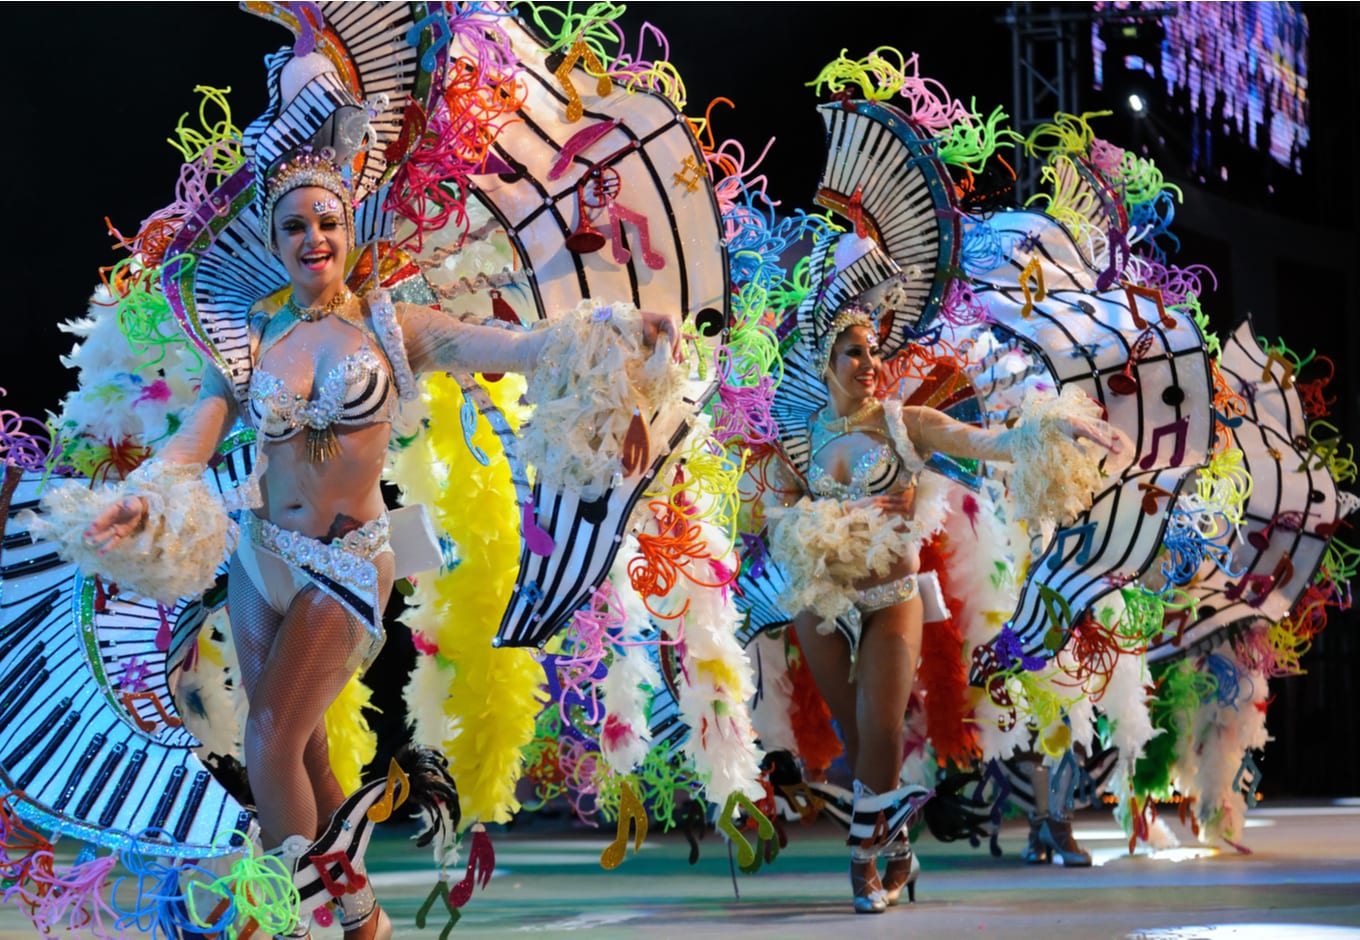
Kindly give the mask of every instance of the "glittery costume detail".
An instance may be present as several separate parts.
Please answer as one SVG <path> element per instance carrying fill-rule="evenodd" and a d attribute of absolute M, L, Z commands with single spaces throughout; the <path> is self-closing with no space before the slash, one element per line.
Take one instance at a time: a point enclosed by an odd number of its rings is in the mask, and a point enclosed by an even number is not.
<path fill-rule="evenodd" d="M 216 582 L 216 571 L 237 541 L 237 529 L 204 479 L 204 464 L 178 464 L 154 459 L 141 464 L 126 480 L 92 489 L 72 480 L 52 487 L 42 498 L 42 516 L 26 515 L 25 520 L 36 538 L 54 541 L 59 554 L 85 572 L 95 573 L 141 596 L 168 603 L 202 593 Z M 124 538 L 103 555 L 83 535 L 102 512 L 130 497 L 141 497 L 147 504 L 147 518 L 140 530 Z"/>
<path fill-rule="evenodd" d="M 356 618 L 368 634 L 368 640 L 357 645 L 346 668 L 350 670 L 366 668 L 381 650 L 385 637 L 378 605 L 378 572 L 371 560 L 384 552 L 390 552 L 388 517 L 386 513 L 328 544 L 284 528 L 248 512 L 242 518 L 242 540 L 237 556 L 257 590 L 280 615 L 285 614 L 297 594 L 314 585 L 336 600 Z M 283 562 L 282 567 L 269 561 Z"/>

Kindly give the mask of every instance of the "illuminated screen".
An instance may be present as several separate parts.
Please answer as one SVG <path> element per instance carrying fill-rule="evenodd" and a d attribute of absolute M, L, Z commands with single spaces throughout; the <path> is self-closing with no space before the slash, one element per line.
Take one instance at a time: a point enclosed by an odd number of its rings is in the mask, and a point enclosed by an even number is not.
<path fill-rule="evenodd" d="M 1308 141 L 1307 61 L 1308 23 L 1299 2 L 1181 2 L 1146 4 L 1116 2 L 1095 4 L 1097 16 L 1093 23 L 1094 85 L 1118 94 L 1146 87 L 1152 107 L 1193 116 L 1192 160 L 1202 166 L 1213 163 L 1214 140 L 1231 136 L 1268 155 L 1277 163 L 1297 173 Z M 1145 19 L 1134 17 L 1141 9 L 1174 10 L 1174 14 Z"/>

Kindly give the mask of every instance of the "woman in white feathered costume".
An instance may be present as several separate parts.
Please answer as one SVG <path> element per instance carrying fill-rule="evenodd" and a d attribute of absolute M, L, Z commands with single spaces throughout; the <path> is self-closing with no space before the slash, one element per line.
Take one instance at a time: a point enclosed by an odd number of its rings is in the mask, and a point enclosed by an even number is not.
<path fill-rule="evenodd" d="M 930 454 L 1015 463 L 1008 485 L 1024 519 L 1066 514 L 1084 505 L 1101 486 L 1099 464 L 1106 451 L 1118 452 L 1130 446 L 1099 418 L 1099 407 L 1076 388 L 1029 408 L 1015 428 L 992 430 L 960 423 L 937 410 L 879 398 L 880 368 L 878 337 L 869 305 L 843 305 L 817 333 L 811 358 L 827 388 L 829 401 L 810 419 L 806 478 L 784 480 L 784 507 L 771 509 L 770 555 L 784 567 L 789 585 L 780 598 L 783 608 L 797 612 L 793 622 L 819 691 L 838 723 L 855 778 L 849 842 L 853 847 L 850 873 L 856 912 L 877 914 L 896 902 L 905 887 L 912 898 L 919 867 L 905 833 L 910 815 L 926 794 L 919 786 L 901 786 L 904 721 L 921 647 L 923 606 L 917 582 L 920 541 L 938 525 L 933 507 L 917 510 L 918 478 Z M 881 881 L 876 858 L 888 859 Z M 851 642 L 837 635 L 837 617 Z"/>
<path fill-rule="evenodd" d="M 249 356 L 238 363 L 246 382 L 214 372 L 205 375 L 198 401 L 172 439 L 119 486 L 92 491 L 77 485 L 58 488 L 43 501 L 48 516 L 37 525 L 86 571 L 98 572 L 137 593 L 169 602 L 200 593 L 214 583 L 216 567 L 234 546 L 229 582 L 233 632 L 250 709 L 244 736 L 246 765 L 266 846 L 304 855 L 344 799 L 330 768 L 324 714 L 356 670 L 367 668 L 383 643 L 382 612 L 400 565 L 379 483 L 399 400 L 415 395 L 413 375 L 426 370 L 528 374 L 530 399 L 571 398 L 576 379 L 605 353 L 621 349 L 638 370 L 664 332 L 678 351 L 677 318 L 636 311 L 628 304 L 591 305 L 535 331 L 506 330 L 458 319 L 429 307 L 394 302 L 380 289 L 354 295 L 346 284 L 347 260 L 355 246 L 355 208 L 342 157 L 328 150 L 303 148 L 282 158 L 267 172 L 261 216 L 267 242 L 288 273 L 292 293 L 280 311 L 251 316 Z M 255 429 L 259 451 L 256 477 L 245 488 L 237 528 L 204 480 L 205 465 L 239 416 Z M 339 897 L 348 940 L 392 935 L 369 884 Z M 287 936 L 308 936 L 308 920 L 302 917 Z"/>

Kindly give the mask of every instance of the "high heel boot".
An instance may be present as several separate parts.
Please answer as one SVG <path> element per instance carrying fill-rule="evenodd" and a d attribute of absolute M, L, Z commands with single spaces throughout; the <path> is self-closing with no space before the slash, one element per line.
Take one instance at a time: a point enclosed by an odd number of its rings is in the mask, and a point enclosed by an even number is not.
<path fill-rule="evenodd" d="M 889 896 L 878 876 L 876 862 L 863 863 L 865 857 L 883 852 L 885 848 L 899 841 L 906 843 L 906 830 L 913 815 L 930 795 L 930 791 L 910 784 L 879 795 L 855 780 L 853 808 L 847 841 L 855 850 L 851 865 L 852 885 L 855 889 L 855 908 L 857 912 L 876 913 L 887 907 Z M 906 852 L 896 852 L 895 864 L 890 862 L 891 879 L 897 898 L 904 886 L 914 902 L 916 880 L 919 876 L 919 865 L 908 843 Z M 880 894 L 874 894 L 875 882 Z M 876 906 L 880 900 L 883 908 Z"/>
<path fill-rule="evenodd" d="M 889 904 L 877 868 L 877 859 L 875 854 L 859 849 L 852 850 L 850 865 L 850 878 L 855 913 L 872 914 L 883 913 Z"/>
<path fill-rule="evenodd" d="M 1027 864 L 1043 864 L 1059 861 L 1066 867 L 1089 867 L 1093 863 L 1090 854 L 1076 842 L 1072 832 L 1072 824 L 1067 812 L 1070 808 L 1071 790 L 1070 782 L 1062 767 L 1050 782 L 1050 769 L 1040 763 L 1035 769 L 1032 779 L 1035 798 L 1035 812 L 1031 814 L 1029 840 L 1021 857 Z"/>
<path fill-rule="evenodd" d="M 889 907 L 898 904 L 903 888 L 907 891 L 910 902 L 915 903 L 915 886 L 920 874 L 921 866 L 904 832 L 902 837 L 880 856 L 886 860 L 886 868 L 882 878 L 882 882 L 886 900 Z"/>

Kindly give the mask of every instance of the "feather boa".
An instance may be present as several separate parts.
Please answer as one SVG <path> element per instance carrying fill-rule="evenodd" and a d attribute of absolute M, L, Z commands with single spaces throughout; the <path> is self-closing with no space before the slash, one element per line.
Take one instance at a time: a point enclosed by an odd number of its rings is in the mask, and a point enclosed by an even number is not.
<path fill-rule="evenodd" d="M 536 468 L 543 484 L 577 494 L 583 502 L 601 497 L 614 474 L 622 471 L 621 453 L 636 409 L 645 417 L 677 400 L 687 370 L 670 359 L 668 344 L 659 344 L 651 356 L 643 355 L 641 317 L 631 304 L 606 305 L 585 299 L 575 310 L 549 322 L 550 336 L 527 386 L 525 398 L 535 412 L 520 438 L 521 457 Z"/>
<path fill-rule="evenodd" d="M 647 707 L 654 691 L 662 687 L 662 680 L 648 653 L 640 646 L 634 645 L 649 631 L 650 619 L 642 599 L 627 586 L 627 560 L 638 552 L 636 541 L 630 534 L 617 557 L 610 576 L 611 583 L 625 586 L 615 592 L 623 609 L 624 622 L 618 637 L 624 645 L 617 647 L 601 688 L 605 717 L 600 736 L 601 751 L 610 769 L 617 774 L 626 775 L 646 759 L 652 734 L 647 718 Z"/>
<path fill-rule="evenodd" d="M 964 656 L 963 639 L 959 629 L 962 602 L 951 595 L 946 560 L 953 549 L 947 538 L 941 537 L 922 546 L 922 569 L 936 572 L 950 612 L 949 619 L 924 625 L 917 685 L 925 703 L 927 737 L 939 762 L 968 767 L 978 753 L 977 731 L 966 719 L 968 708 L 967 663 Z"/>
<path fill-rule="evenodd" d="M 404 619 L 416 637 L 418 647 L 429 651 L 407 687 L 407 700 L 421 699 L 410 710 L 422 743 L 431 743 L 443 750 L 458 784 L 464 825 L 480 820 L 505 822 L 519 806 L 513 791 L 523 765 L 522 747 L 533 738 L 535 716 L 543 700 L 543 671 L 531 651 L 491 647 L 514 581 L 519 555 L 518 510 L 504 460 L 483 467 L 470 454 L 456 419 L 463 398 L 455 383 L 444 375 L 430 375 L 424 380 L 425 394 L 433 413 L 445 416 L 393 460 L 390 474 L 408 500 L 429 494 L 436 521 L 460 545 L 460 564 L 417 583 Z M 514 425 L 523 417 L 515 403 L 522 386 L 510 376 L 487 386 L 493 399 Z M 488 454 L 499 454 L 499 441 L 485 421 L 478 421 L 473 442 Z M 437 468 L 438 481 L 430 482 L 432 468 Z"/>
<path fill-rule="evenodd" d="M 873 505 L 857 506 L 833 500 L 814 500 L 805 496 L 795 506 L 770 508 L 769 516 L 771 523 L 770 555 L 786 570 L 788 586 L 780 597 L 781 606 L 790 611 L 810 610 L 822 618 L 817 630 L 827 635 L 835 630 L 834 619 L 852 610 L 858 591 L 852 584 L 870 575 L 885 576 L 897 562 L 915 552 L 923 530 L 920 522 L 903 523 Z"/>
<path fill-rule="evenodd" d="M 784 750 L 797 754 L 799 750 L 790 714 L 793 703 L 793 682 L 786 654 L 786 647 L 783 631 L 777 635 L 767 631 L 759 634 L 747 647 L 748 656 L 753 657 L 756 671 L 756 691 L 751 704 L 751 720 L 763 749 L 768 752 Z"/>
<path fill-rule="evenodd" d="M 42 499 L 42 517 L 29 512 L 23 517 L 35 537 L 54 541 L 59 555 L 88 573 L 96 572 L 125 589 L 169 605 L 184 597 L 196 597 L 215 584 L 217 568 L 234 548 L 239 532 L 218 498 L 205 481 L 203 464 L 183 465 L 154 460 L 143 463 L 123 481 L 91 488 L 71 480 L 48 489 Z M 84 532 L 103 511 L 134 495 L 147 501 L 147 517 L 143 528 L 102 555 L 85 539 Z"/>
<path fill-rule="evenodd" d="M 678 708 L 690 731 L 683 747 L 704 784 L 708 801 L 722 806 L 733 792 L 741 792 L 753 800 L 764 796 L 759 777 L 763 751 L 757 744 L 746 703 L 755 692 L 750 661 L 735 636 L 740 619 L 730 589 L 703 586 L 727 581 L 726 574 L 735 568 L 735 553 L 724 533 L 708 522 L 698 522 L 704 553 L 687 561 L 688 577 L 679 577 L 668 592 L 650 602 L 669 638 L 681 641 L 681 669 Z M 654 515 L 644 522 L 645 528 L 658 529 Z"/>
<path fill-rule="evenodd" d="M 1007 486 L 1011 500 L 1016 508 L 1015 516 L 1034 527 L 1071 518 L 1090 507 L 1093 496 L 1108 485 L 1099 465 L 1107 453 L 1103 447 L 1090 441 L 1074 441 L 1069 433 L 1073 421 L 1104 428 L 1113 434 L 1115 429 L 1100 420 L 1100 406 L 1074 385 L 1067 385 L 1057 397 L 1030 396 L 1025 400 L 1020 424 L 1002 433 L 1002 440 L 1011 453 L 1012 461 L 1007 474 Z M 1121 453 L 1131 453 L 1132 446 L 1125 442 Z"/>

